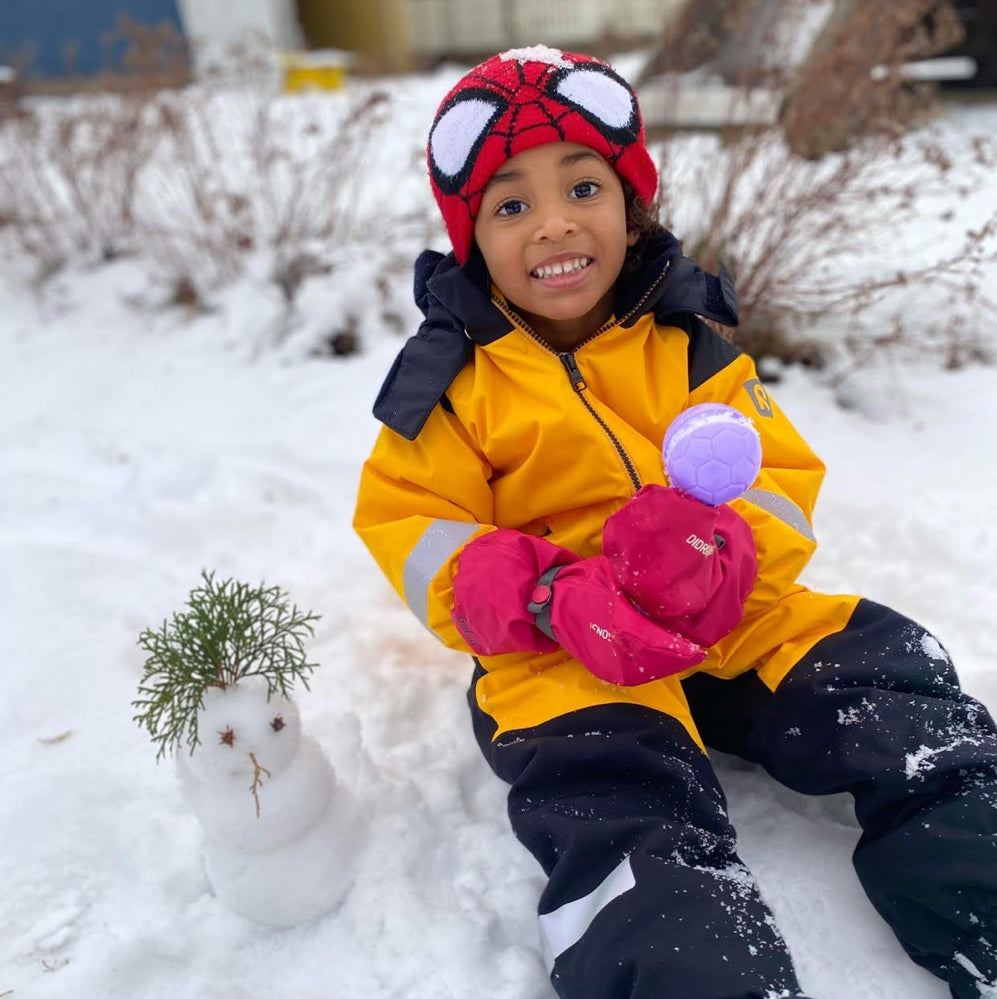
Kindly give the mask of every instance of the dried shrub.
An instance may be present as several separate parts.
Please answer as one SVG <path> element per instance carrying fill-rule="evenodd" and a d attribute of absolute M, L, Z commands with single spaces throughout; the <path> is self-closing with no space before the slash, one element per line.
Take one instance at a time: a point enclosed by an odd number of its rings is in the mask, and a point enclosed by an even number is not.
<path fill-rule="evenodd" d="M 808 58 L 787 83 L 780 120 L 788 145 L 801 156 L 816 158 L 832 150 L 843 150 L 855 136 L 900 133 L 932 105 L 933 89 L 910 82 L 903 72 L 905 62 L 935 54 L 963 39 L 963 29 L 950 3 L 944 0 L 836 0 L 826 29 L 816 42 Z"/>
<path fill-rule="evenodd" d="M 184 39 L 170 26 L 145 27 L 123 17 L 104 40 L 107 49 L 119 48 L 120 60 L 108 64 L 98 79 L 87 81 L 82 93 L 69 99 L 19 98 L 11 113 L 0 116 L 0 211 L 21 251 L 36 262 L 36 277 L 53 273 L 71 258 L 107 260 L 135 250 L 139 241 L 133 214 L 138 180 L 158 144 L 150 107 L 160 86 L 186 81 L 188 61 Z"/>
<path fill-rule="evenodd" d="M 72 257 L 111 259 L 136 247 L 136 236 L 133 211 L 136 183 L 156 144 L 146 125 L 147 101 L 133 96 L 105 95 L 78 100 L 36 103 L 0 124 L 0 210 L 11 222 L 11 231 L 23 251 L 37 262 L 40 271 L 51 271 Z"/>
<path fill-rule="evenodd" d="M 750 352 L 762 357 L 781 342 L 787 359 L 795 355 L 794 341 L 812 352 L 812 329 L 828 318 L 850 331 L 834 343 L 854 359 L 872 350 L 911 349 L 950 365 L 986 355 L 982 324 L 997 317 L 997 303 L 984 291 L 984 265 L 997 260 L 997 215 L 977 220 L 960 235 L 953 215 L 948 222 L 952 245 L 922 248 L 919 261 L 905 266 L 885 266 L 880 259 L 899 231 L 939 211 L 931 206 L 939 201 L 950 207 L 969 197 L 997 170 L 997 149 L 987 137 L 970 138 L 960 155 L 942 145 L 925 123 L 926 95 L 911 89 L 901 71 L 925 0 L 891 0 L 892 18 L 878 23 L 875 44 L 870 43 L 868 18 L 885 0 L 859 7 L 846 0 L 851 15 L 835 20 L 800 67 L 775 58 L 786 23 L 773 16 L 763 36 L 756 20 L 742 20 L 740 30 L 755 32 L 753 39 L 730 34 L 728 44 L 740 55 L 739 85 L 731 89 L 728 123 L 709 136 L 665 130 L 660 151 L 662 220 L 685 240 L 686 251 L 709 270 L 725 262 L 734 275 L 741 304 L 742 325 L 735 338 Z M 781 121 L 746 125 L 743 112 L 759 89 L 783 100 Z M 775 0 L 767 5 L 798 19 L 819 5 L 811 0 Z M 792 136 L 811 136 L 806 158 L 794 151 Z M 689 78 L 677 73 L 670 78 L 677 100 Z M 833 146 L 837 151 L 814 159 L 816 146 Z M 738 4 L 742 17 L 758 4 Z M 682 46 L 673 31 L 669 47 Z"/>
<path fill-rule="evenodd" d="M 366 153 L 387 117 L 388 97 L 373 87 L 358 88 L 352 96 L 281 95 L 277 90 L 273 54 L 253 38 L 237 44 L 193 86 L 161 88 L 166 57 L 156 57 L 155 42 L 170 43 L 159 35 L 132 31 L 123 61 L 128 73 L 114 76 L 117 92 L 32 100 L 21 114 L 0 120 L 0 237 L 17 258 L 33 261 L 35 277 L 45 277 L 71 261 L 93 262 L 136 252 L 168 288 L 185 287 L 198 302 L 243 273 L 253 255 L 269 256 L 264 266 L 290 306 L 305 278 L 327 272 L 325 253 L 358 240 L 362 228 L 360 188 L 366 177 Z"/>
<path fill-rule="evenodd" d="M 148 195 L 141 200 L 140 223 L 151 255 L 169 276 L 179 271 L 196 274 L 202 296 L 240 276 L 250 253 L 264 253 L 270 258 L 269 274 L 290 306 L 305 278 L 329 272 L 323 251 L 357 239 L 359 189 L 365 177 L 364 161 L 367 149 L 386 120 L 388 100 L 383 92 L 370 88 L 335 101 L 311 96 L 281 96 L 274 91 L 270 56 L 260 48 L 247 47 L 227 60 L 227 68 L 199 87 L 161 94 L 158 101 L 160 148 L 147 173 Z M 233 86 L 232 65 L 236 60 L 240 66 L 238 86 Z"/>

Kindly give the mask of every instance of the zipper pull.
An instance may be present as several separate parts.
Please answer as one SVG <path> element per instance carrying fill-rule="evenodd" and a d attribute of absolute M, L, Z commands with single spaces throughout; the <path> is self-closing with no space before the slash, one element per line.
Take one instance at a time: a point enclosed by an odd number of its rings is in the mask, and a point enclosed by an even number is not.
<path fill-rule="evenodd" d="M 578 366 L 573 352 L 562 352 L 558 355 L 568 374 L 574 388 L 576 392 L 580 392 L 586 388 L 586 384 Z"/>

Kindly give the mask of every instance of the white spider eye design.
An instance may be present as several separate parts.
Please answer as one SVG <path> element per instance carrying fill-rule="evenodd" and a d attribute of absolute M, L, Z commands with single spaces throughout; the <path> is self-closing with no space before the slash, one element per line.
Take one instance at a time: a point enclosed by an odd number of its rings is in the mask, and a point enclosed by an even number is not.
<path fill-rule="evenodd" d="M 635 137 L 637 130 L 637 120 L 635 102 L 629 89 L 617 79 L 599 70 L 578 68 L 569 72 L 559 79 L 554 89 L 558 95 L 612 129 L 631 132 Z"/>
<path fill-rule="evenodd" d="M 472 154 L 495 117 L 501 112 L 502 108 L 492 102 L 479 98 L 468 98 L 457 102 L 442 115 L 432 131 L 429 144 L 433 165 L 445 179 L 457 179 L 472 159 Z"/>

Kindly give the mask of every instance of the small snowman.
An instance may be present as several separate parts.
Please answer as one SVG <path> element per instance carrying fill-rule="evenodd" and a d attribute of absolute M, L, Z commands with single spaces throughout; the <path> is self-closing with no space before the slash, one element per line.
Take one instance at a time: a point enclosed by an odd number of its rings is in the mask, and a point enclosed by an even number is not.
<path fill-rule="evenodd" d="M 213 574 L 202 573 L 203 585 L 190 592 L 189 611 L 175 615 L 157 631 L 144 630 L 138 642 L 149 654 L 135 707 L 137 720 L 159 746 L 157 758 L 174 753 L 185 795 L 205 831 L 205 868 L 216 895 L 231 908 L 255 922 L 280 928 L 320 916 L 339 903 L 350 886 L 355 860 L 365 836 L 359 805 L 336 780 L 332 767 L 317 743 L 301 733 L 300 714 L 288 691 L 296 678 L 307 688 L 307 675 L 316 665 L 305 661 L 304 638 L 312 634 L 315 615 L 301 613 L 277 587 L 252 587 L 229 580 L 216 584 Z"/>

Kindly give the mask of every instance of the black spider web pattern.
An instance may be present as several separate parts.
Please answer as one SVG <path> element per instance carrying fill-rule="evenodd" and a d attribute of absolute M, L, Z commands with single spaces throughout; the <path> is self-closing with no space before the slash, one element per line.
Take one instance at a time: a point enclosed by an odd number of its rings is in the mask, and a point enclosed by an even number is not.
<path fill-rule="evenodd" d="M 491 77 L 472 73 L 467 78 L 481 85 L 483 89 L 496 89 L 502 92 L 503 96 L 511 99 L 516 92 L 517 88 L 509 86 Z M 521 81 L 520 86 L 524 82 L 526 81 Z"/>
<path fill-rule="evenodd" d="M 503 140 L 506 158 L 512 158 L 512 142 L 519 135 L 537 128 L 553 127 L 562 141 L 568 141 L 562 121 L 573 113 L 578 114 L 599 132 L 608 149 L 607 161 L 615 168 L 629 144 L 618 144 L 602 134 L 601 130 L 576 108 L 569 106 L 554 114 L 542 98 L 561 102 L 560 95 L 546 93 L 546 84 L 554 74 L 553 70 L 542 74 L 536 82 L 526 80 L 524 65 L 517 61 L 515 67 L 519 86 L 511 87 L 491 77 L 476 73 L 468 77 L 485 88 L 499 91 L 514 104 L 514 109 L 507 129 L 493 128 L 491 134 Z M 516 124 L 520 113 L 535 105 L 539 107 L 548 122 L 537 122 L 517 129 Z M 487 187 L 487 183 L 472 190 L 466 187 L 455 194 L 464 205 L 469 217 L 473 217 L 470 204 L 481 196 Z M 539 97 L 515 105 L 515 96 L 521 86 L 528 86 L 539 91 Z"/>
<path fill-rule="evenodd" d="M 512 158 L 512 142 L 519 136 L 533 130 L 542 128 L 553 127 L 561 141 L 566 141 L 566 133 L 561 124 L 564 117 L 571 113 L 569 109 L 555 118 L 541 100 L 537 99 L 516 106 L 513 111 L 508 129 L 493 129 L 492 134 L 499 138 L 504 139 L 504 149 L 506 158 Z M 520 115 L 534 107 L 538 107 L 547 120 L 535 122 L 524 126 L 518 126 L 518 120 Z"/>

